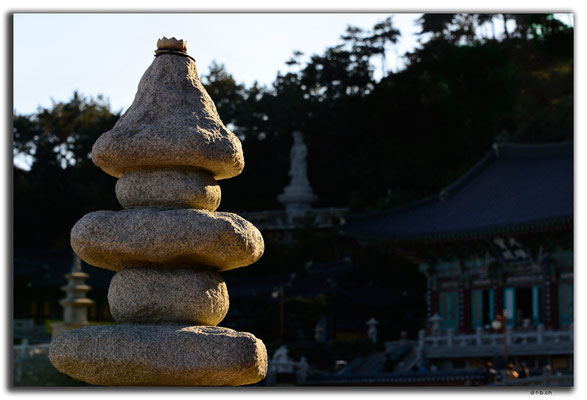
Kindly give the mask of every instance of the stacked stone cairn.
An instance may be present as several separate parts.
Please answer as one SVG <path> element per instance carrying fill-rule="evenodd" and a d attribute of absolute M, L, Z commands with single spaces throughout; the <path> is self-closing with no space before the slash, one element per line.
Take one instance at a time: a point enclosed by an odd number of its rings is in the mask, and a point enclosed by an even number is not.
<path fill-rule="evenodd" d="M 158 41 L 155 59 L 140 81 L 134 102 L 113 128 L 98 139 L 92 149 L 92 161 L 108 174 L 117 177 L 116 195 L 124 209 L 119 211 L 97 211 L 86 215 L 76 223 L 71 232 L 71 244 L 75 252 L 90 265 L 117 271 L 110 284 L 108 298 L 112 316 L 120 324 L 85 327 L 63 333 L 51 341 L 50 360 L 57 369 L 77 379 L 96 385 L 121 386 L 232 386 L 256 383 L 265 377 L 267 369 L 267 353 L 263 342 L 251 334 L 217 326 L 228 312 L 229 300 L 226 285 L 219 272 L 250 265 L 260 258 L 264 250 L 263 237 L 252 224 L 235 214 L 215 211 L 219 205 L 221 193 L 217 180 L 235 177 L 245 168 L 241 142 L 220 120 L 213 102 L 200 82 L 195 62 L 188 54 L 185 40 L 163 38 Z"/>

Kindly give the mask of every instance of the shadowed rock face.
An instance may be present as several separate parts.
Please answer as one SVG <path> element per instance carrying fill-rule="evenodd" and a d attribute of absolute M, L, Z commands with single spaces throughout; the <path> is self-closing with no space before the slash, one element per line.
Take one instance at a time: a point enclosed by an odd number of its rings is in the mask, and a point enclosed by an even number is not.
<path fill-rule="evenodd" d="M 134 102 L 111 130 L 103 134 L 95 143 L 92 150 L 92 158 L 95 164 L 112 176 L 121 177 L 124 172 L 139 167 L 167 167 L 188 166 L 201 168 L 209 171 L 217 180 L 229 178 L 240 174 L 245 166 L 241 143 L 235 135 L 225 127 L 219 117 L 215 106 L 199 79 L 195 62 L 190 58 L 173 55 L 163 55 L 156 58 L 141 79 Z"/>
<path fill-rule="evenodd" d="M 233 386 L 256 383 L 265 377 L 267 370 L 267 356 L 264 343 L 250 334 L 217 327 L 228 311 L 229 301 L 226 285 L 219 272 L 250 265 L 260 258 L 264 250 L 263 236 L 252 224 L 235 214 L 215 211 L 222 195 L 217 180 L 237 176 L 244 166 L 241 144 L 237 137 L 224 127 L 210 98 L 200 83 L 194 60 L 184 55 L 185 42 L 163 38 L 155 60 L 143 76 L 134 102 L 113 129 L 103 134 L 94 145 L 92 155 L 93 162 L 108 173 L 119 178 L 116 188 L 117 197 L 125 209 L 120 211 L 98 211 L 87 214 L 76 223 L 71 232 L 71 245 L 75 252 L 90 265 L 118 271 L 111 282 L 108 297 L 112 316 L 122 325 L 90 327 L 57 336 L 51 343 L 50 360 L 59 371 L 91 384 L 120 386 L 173 385 Z"/>
<path fill-rule="evenodd" d="M 59 370 L 75 378 L 97 385 L 124 386 L 234 386 L 254 383 L 264 378 L 267 367 L 267 357 L 265 347 L 261 341 L 250 334 L 219 327 L 172 325 L 129 325 L 124 324 L 115 326 L 101 326 L 77 329 L 60 335 L 52 342 L 49 355 L 52 364 Z"/>

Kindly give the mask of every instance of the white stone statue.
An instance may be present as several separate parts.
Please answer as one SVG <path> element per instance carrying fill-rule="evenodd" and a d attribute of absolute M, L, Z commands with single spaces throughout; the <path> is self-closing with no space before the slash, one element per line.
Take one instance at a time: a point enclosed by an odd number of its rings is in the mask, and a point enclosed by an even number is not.
<path fill-rule="evenodd" d="M 308 152 L 307 147 L 304 143 L 302 133 L 296 130 L 293 134 L 294 142 L 290 152 L 290 168 L 288 174 L 291 178 L 290 184 L 285 188 L 284 193 L 277 198 L 285 206 L 288 211 L 306 210 L 310 208 L 310 204 L 318 198 L 313 193 L 307 175 L 307 156 Z"/>
<path fill-rule="evenodd" d="M 302 356 L 299 362 L 298 363 L 298 369 L 296 373 L 296 384 L 299 385 L 303 385 L 305 382 L 307 378 L 310 367 L 307 361 L 306 357 Z"/>
<path fill-rule="evenodd" d="M 307 146 L 304 144 L 301 132 L 300 131 L 293 132 L 294 144 L 291 149 L 290 154 L 290 167 L 289 174 L 292 178 L 290 186 L 309 187 L 309 182 L 307 176 L 307 165 L 306 161 L 307 153 Z"/>
<path fill-rule="evenodd" d="M 271 360 L 271 362 L 275 368 L 277 372 L 282 373 L 293 373 L 293 367 L 292 360 L 288 356 L 288 350 L 286 346 L 282 344 L 275 352 Z"/>
<path fill-rule="evenodd" d="M 370 339 L 372 343 L 377 343 L 378 330 L 377 327 L 380 323 L 373 317 L 365 323 L 368 325 L 368 329 L 367 334 L 368 338 Z"/>

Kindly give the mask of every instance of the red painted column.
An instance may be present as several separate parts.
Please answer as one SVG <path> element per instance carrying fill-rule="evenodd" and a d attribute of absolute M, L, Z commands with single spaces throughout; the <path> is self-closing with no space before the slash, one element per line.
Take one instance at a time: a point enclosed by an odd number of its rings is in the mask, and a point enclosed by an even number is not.
<path fill-rule="evenodd" d="M 505 306 L 504 301 L 504 289 L 503 284 L 500 283 L 497 287 L 495 291 L 494 299 L 495 303 L 495 310 L 494 310 L 496 314 L 502 314 Z M 491 319 L 495 319 L 495 314 Z"/>
<path fill-rule="evenodd" d="M 545 317 L 546 325 L 547 329 L 557 329 L 559 326 L 558 299 L 558 288 L 556 282 L 551 280 L 552 279 L 547 278 L 545 282 Z"/>

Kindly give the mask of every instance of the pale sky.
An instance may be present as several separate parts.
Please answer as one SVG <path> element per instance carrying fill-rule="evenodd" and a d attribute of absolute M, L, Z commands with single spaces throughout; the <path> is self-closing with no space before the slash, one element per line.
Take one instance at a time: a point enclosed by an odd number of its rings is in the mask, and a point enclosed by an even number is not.
<path fill-rule="evenodd" d="M 285 63 L 296 49 L 303 51 L 307 60 L 311 54 L 322 54 L 327 47 L 339 44 L 339 39 L 348 24 L 368 29 L 391 14 L 346 13 L 328 14 L 291 13 L 287 14 L 266 13 L 130 14 L 14 14 L 14 110 L 20 114 L 34 113 L 39 105 L 49 107 L 52 100 L 67 101 L 75 89 L 87 96 L 105 95 L 114 111 L 128 108 L 132 102 L 140 78 L 152 61 L 157 39 L 164 36 L 181 38 L 188 41 L 188 54 L 195 58 L 200 74 L 204 76 L 213 60 L 224 65 L 237 81 L 250 86 L 255 80 L 264 85 L 271 85 L 279 71 L 289 70 Z M 417 46 L 415 34 L 420 29 L 414 22 L 421 14 L 394 14 L 393 23 L 403 34 L 397 49 L 389 51 L 387 67 L 393 70 L 404 63 L 394 55 L 401 55 Z M 376 69 L 381 63 L 377 60 Z"/>

